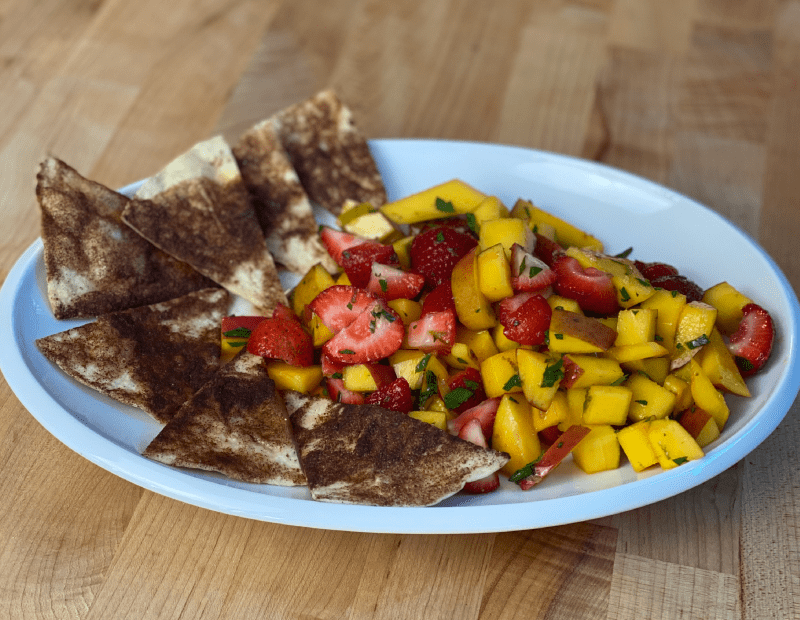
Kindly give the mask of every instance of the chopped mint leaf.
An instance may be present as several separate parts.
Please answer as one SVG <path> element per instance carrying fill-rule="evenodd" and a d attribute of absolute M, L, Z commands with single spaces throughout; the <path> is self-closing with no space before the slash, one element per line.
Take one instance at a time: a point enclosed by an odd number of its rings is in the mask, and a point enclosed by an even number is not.
<path fill-rule="evenodd" d="M 466 213 L 466 220 L 469 228 L 474 234 L 478 235 L 479 231 L 476 216 L 472 213 Z"/>
<path fill-rule="evenodd" d="M 631 299 L 630 295 L 624 286 L 620 290 L 620 295 L 621 299 L 623 302 L 628 301 Z"/>
<path fill-rule="evenodd" d="M 449 213 L 454 213 L 455 211 L 454 207 L 452 202 L 445 201 L 441 198 L 437 197 L 435 203 L 436 209 L 442 212 Z"/>
<path fill-rule="evenodd" d="M 552 387 L 559 381 L 564 378 L 563 363 L 563 357 L 553 364 L 546 367 L 544 371 L 541 386 L 547 388 Z"/>
<path fill-rule="evenodd" d="M 518 373 L 510 377 L 508 381 L 503 386 L 504 391 L 509 391 L 514 388 L 522 386 L 521 379 Z"/>
<path fill-rule="evenodd" d="M 537 459 L 527 464 L 512 474 L 509 479 L 512 482 L 517 483 L 534 474 L 535 467 L 541 460 L 544 454 L 543 450 Z"/>
<path fill-rule="evenodd" d="M 630 247 L 615 255 L 613 256 L 616 258 L 626 258 L 632 253 L 633 249 L 634 248 Z"/>
<path fill-rule="evenodd" d="M 423 372 L 426 368 L 429 361 L 432 355 L 433 354 L 429 353 L 424 356 L 421 359 L 418 363 L 416 367 L 416 372 Z"/>
<path fill-rule="evenodd" d="M 697 338 L 690 341 L 685 344 L 690 349 L 694 349 L 700 347 L 704 345 L 709 344 L 709 339 L 707 335 L 703 334 Z"/>
<path fill-rule="evenodd" d="M 444 400 L 445 404 L 448 409 L 455 409 L 470 399 L 474 395 L 474 391 L 461 387 L 456 387 L 445 395 Z"/>
<path fill-rule="evenodd" d="M 674 459 L 673 458 L 673 462 L 677 465 L 680 465 L 688 461 L 688 457 L 684 456 Z"/>
<path fill-rule="evenodd" d="M 224 337 L 231 338 L 249 338 L 251 334 L 251 330 L 243 327 L 239 327 L 234 329 L 227 331 L 222 334 Z"/>
<path fill-rule="evenodd" d="M 338 354 L 347 355 L 354 355 L 355 353 L 355 351 L 348 349 L 344 349 L 337 351 L 340 353 Z"/>

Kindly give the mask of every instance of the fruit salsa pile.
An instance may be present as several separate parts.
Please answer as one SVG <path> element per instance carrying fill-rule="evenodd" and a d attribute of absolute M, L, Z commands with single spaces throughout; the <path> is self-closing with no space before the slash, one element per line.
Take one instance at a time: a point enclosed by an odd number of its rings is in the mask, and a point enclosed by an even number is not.
<path fill-rule="evenodd" d="M 703 456 L 703 449 L 720 435 L 730 412 L 725 398 L 750 396 L 745 379 L 763 367 L 771 352 L 775 331 L 769 312 L 724 281 L 704 290 L 669 264 L 630 259 L 630 250 L 614 256 L 605 254 L 601 240 L 520 198 L 510 211 L 502 202 L 456 179 L 378 208 L 368 204 L 346 204 L 339 218 L 340 228 L 320 227 L 320 239 L 342 271 L 333 275 L 317 264 L 291 292 L 291 307 L 280 306 L 271 317 L 225 317 L 222 326 L 223 356 L 231 357 L 242 348 L 265 358 L 269 374 L 279 389 L 321 395 L 342 403 L 377 405 L 402 412 L 479 445 L 506 452 L 512 457 L 500 473 L 527 490 L 571 453 L 578 468 L 589 474 L 619 467 L 623 453 L 636 472 L 655 466 L 670 469 Z M 489 492 L 499 487 L 498 473 L 467 485 L 467 492 Z"/>

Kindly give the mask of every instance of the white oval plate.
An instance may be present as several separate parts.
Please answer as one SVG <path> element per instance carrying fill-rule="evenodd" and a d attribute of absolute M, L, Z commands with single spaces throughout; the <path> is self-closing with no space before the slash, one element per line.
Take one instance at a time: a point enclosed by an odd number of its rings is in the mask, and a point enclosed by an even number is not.
<path fill-rule="evenodd" d="M 732 414 L 720 438 L 708 447 L 706 457 L 665 472 L 654 468 L 637 475 L 627 462 L 618 470 L 592 475 L 584 474 L 568 459 L 533 490 L 523 492 L 507 481 L 499 491 L 483 496 L 457 495 L 432 508 L 388 508 L 312 502 L 306 489 L 237 483 L 217 475 L 167 467 L 139 456 L 161 427 L 137 409 L 122 405 L 72 381 L 37 352 L 34 339 L 70 328 L 81 321 L 55 321 L 47 303 L 41 240 L 34 243 L 18 260 L 0 291 L 0 369 L 22 403 L 49 431 L 71 449 L 109 471 L 140 486 L 181 501 L 228 514 L 284 524 L 348 531 L 406 533 L 471 533 L 528 529 L 575 522 L 622 512 L 665 499 L 700 484 L 727 469 L 759 445 L 781 422 L 800 388 L 800 367 L 797 363 L 798 299 L 775 263 L 752 239 L 706 207 L 654 183 L 595 163 L 522 148 L 487 144 L 424 140 L 374 140 L 370 144 L 392 200 L 457 177 L 510 206 L 521 196 L 598 236 L 612 255 L 632 246 L 635 259 L 667 261 L 704 287 L 726 280 L 769 310 L 776 322 L 778 334 L 770 364 L 749 383 L 753 398 L 728 397 Z M 131 193 L 136 184 L 121 191 Z"/>

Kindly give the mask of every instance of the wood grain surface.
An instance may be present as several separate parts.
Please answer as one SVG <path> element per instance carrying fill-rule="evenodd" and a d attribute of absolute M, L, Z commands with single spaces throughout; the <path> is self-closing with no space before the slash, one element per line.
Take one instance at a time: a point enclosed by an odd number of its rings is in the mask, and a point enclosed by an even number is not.
<path fill-rule="evenodd" d="M 797 291 L 800 281 L 800 51 L 800 0 L 498 0 L 486 4 L 467 0 L 203 0 L 38 0 L 0 1 L 0 195 L 0 275 L 4 276 L 40 231 L 34 192 L 36 164 L 50 152 L 94 179 L 115 188 L 151 174 L 191 145 L 218 132 L 231 137 L 272 112 L 332 85 L 350 105 L 368 137 L 437 137 L 516 144 L 594 159 L 647 177 L 702 201 L 756 238 L 778 263 Z M 437 536 L 370 535 L 298 528 L 226 516 L 173 501 L 127 483 L 70 451 L 43 429 L 1 381 L 0 391 L 0 619 L 324 618 L 595 619 L 760 619 L 800 617 L 800 429 L 796 402 L 774 435 L 742 461 L 700 487 L 650 506 L 591 522 L 505 534 Z"/>

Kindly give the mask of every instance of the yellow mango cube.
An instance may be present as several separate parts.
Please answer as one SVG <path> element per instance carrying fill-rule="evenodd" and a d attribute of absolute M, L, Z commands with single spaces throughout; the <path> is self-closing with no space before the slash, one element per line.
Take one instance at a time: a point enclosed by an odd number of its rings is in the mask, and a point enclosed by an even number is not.
<path fill-rule="evenodd" d="M 320 264 L 316 264 L 306 273 L 291 293 L 291 301 L 292 309 L 297 316 L 304 321 L 304 312 L 305 308 L 319 293 L 335 284 L 334 280 L 330 273 Z"/>
<path fill-rule="evenodd" d="M 506 351 L 521 348 L 521 344 L 506 337 L 504 332 L 505 328 L 502 324 L 499 323 L 491 329 L 491 332 L 494 343 L 498 351 Z"/>
<path fill-rule="evenodd" d="M 696 360 L 692 359 L 689 365 L 691 374 L 690 387 L 694 403 L 699 407 L 713 416 L 720 431 L 722 431 L 727 421 L 730 411 L 723 394 L 719 392 L 705 373 L 700 365 Z"/>
<path fill-rule="evenodd" d="M 570 360 L 576 364 L 583 372 L 572 385 L 571 387 L 576 388 L 588 387 L 592 385 L 610 385 L 620 380 L 624 377 L 624 373 L 618 362 L 610 358 L 597 357 L 590 355 L 569 355 Z"/>
<path fill-rule="evenodd" d="M 652 309 L 657 310 L 656 333 L 660 343 L 668 348 L 672 353 L 675 345 L 675 336 L 679 318 L 687 302 L 686 296 L 676 291 L 670 291 L 662 289 L 657 289 L 652 296 L 640 304 L 641 309 Z"/>
<path fill-rule="evenodd" d="M 552 310 L 560 309 L 579 314 L 584 314 L 577 301 L 572 299 L 553 294 L 546 299 Z"/>
<path fill-rule="evenodd" d="M 525 399 L 520 396 L 505 394 L 501 399 L 494 422 L 492 440 L 493 449 L 506 452 L 511 456 L 510 460 L 501 470 L 505 475 L 509 476 L 529 463 L 537 459 L 541 453 L 541 445 L 531 417 L 531 406 Z"/>
<path fill-rule="evenodd" d="M 596 251 L 603 251 L 603 245 L 601 241 L 564 220 L 535 206 L 531 202 L 519 199 L 512 210 L 512 215 L 522 216 L 534 223 L 538 222 L 551 225 L 555 230 L 557 240 L 563 247 L 574 246 L 581 248 L 589 248 Z"/>
<path fill-rule="evenodd" d="M 635 471 L 640 472 L 658 463 L 658 457 L 650 442 L 649 435 L 650 421 L 640 421 L 626 427 L 618 431 L 617 437 L 621 447 Z"/>
<path fill-rule="evenodd" d="M 506 258 L 510 259 L 512 245 L 517 244 L 529 252 L 533 250 L 534 244 L 533 234 L 525 221 L 512 217 L 484 221 L 480 226 L 479 245 L 482 252 L 498 244 L 503 248 Z"/>
<path fill-rule="evenodd" d="M 668 419 L 651 421 L 648 433 L 651 444 L 660 464 L 663 469 L 672 469 L 687 461 L 694 460 L 704 457 L 704 453 L 702 449 L 687 431 L 676 420 Z"/>
<path fill-rule="evenodd" d="M 333 332 L 325 326 L 316 314 L 312 314 L 308 326 L 311 332 L 313 347 L 320 347 L 334 336 Z"/>
<path fill-rule="evenodd" d="M 697 360 L 704 372 L 715 386 L 742 397 L 750 397 L 750 392 L 741 374 L 733 356 L 730 352 L 719 330 L 715 328 L 711 331 L 708 344 L 697 354 Z"/>
<path fill-rule="evenodd" d="M 656 327 L 658 312 L 656 309 L 649 308 L 647 309 L 627 309 L 621 310 L 618 314 L 616 327 L 617 337 L 613 345 L 618 346 L 640 344 L 650 342 L 655 340 Z"/>
<path fill-rule="evenodd" d="M 629 419 L 634 422 L 649 419 L 658 419 L 667 417 L 673 412 L 676 397 L 674 393 L 643 375 L 637 373 L 630 376 L 623 384 L 632 391 L 632 399 L 628 415 Z"/>
<path fill-rule="evenodd" d="M 491 328 L 497 324 L 497 320 L 492 305 L 480 290 L 477 257 L 477 248 L 473 248 L 459 260 L 453 269 L 451 276 L 451 281 L 454 303 L 458 319 L 467 329 L 478 330 Z"/>
<path fill-rule="evenodd" d="M 499 243 L 478 253 L 478 280 L 480 290 L 491 303 L 513 295 L 514 291 L 511 284 L 511 273 L 510 264 L 505 252 L 503 245 Z"/>
<path fill-rule="evenodd" d="M 495 196 L 487 196 L 472 212 L 475 217 L 476 223 L 480 226 L 484 221 L 510 217 L 510 213 L 507 207 Z"/>
<path fill-rule="evenodd" d="M 557 392 L 562 374 L 558 372 L 561 366 L 561 359 L 538 352 L 520 348 L 517 352 L 517 364 L 525 398 L 535 407 L 542 410 L 547 410 Z"/>
<path fill-rule="evenodd" d="M 447 381 L 448 373 L 447 368 L 435 354 L 427 354 L 417 349 L 400 349 L 389 357 L 389 362 L 392 366 L 397 377 L 402 377 L 407 380 L 412 390 L 422 389 L 424 376 L 427 371 L 432 371 L 440 381 Z"/>
<path fill-rule="evenodd" d="M 266 363 L 266 367 L 268 375 L 273 381 L 278 390 L 292 390 L 303 393 L 310 393 L 319 386 L 322 380 L 322 370 L 320 365 L 314 365 L 306 367 L 300 367 L 291 365 L 281 361 L 271 361 Z"/>
<path fill-rule="evenodd" d="M 538 432 L 546 428 L 558 425 L 566 421 L 569 415 L 569 406 L 565 391 L 557 391 L 553 397 L 549 407 L 545 411 L 535 407 L 532 408 L 532 418 L 535 430 Z"/>
<path fill-rule="evenodd" d="M 413 418 L 432 425 L 444 431 L 447 431 L 447 416 L 444 412 L 428 410 L 421 410 L 417 411 L 411 411 L 408 415 Z"/>
<path fill-rule="evenodd" d="M 670 370 L 670 360 L 666 357 L 654 357 L 636 360 L 632 360 L 625 362 L 621 362 L 622 368 L 629 373 L 643 373 L 658 384 L 663 385 L 666 378 Z"/>
<path fill-rule="evenodd" d="M 382 242 L 396 232 L 394 225 L 379 211 L 370 203 L 357 203 L 351 200 L 346 200 L 338 219 L 340 227 L 345 231 L 363 238 L 375 240 Z"/>
<path fill-rule="evenodd" d="M 619 467 L 621 451 L 617 435 L 613 427 L 609 425 L 589 425 L 590 431 L 572 451 L 574 461 L 585 473 L 595 473 L 615 469 Z"/>
<path fill-rule="evenodd" d="M 344 387 L 348 390 L 356 392 L 371 392 L 377 390 L 378 387 L 368 366 L 364 364 L 357 364 L 346 366 L 343 371 L 343 379 Z"/>
<path fill-rule="evenodd" d="M 398 260 L 403 269 L 410 269 L 411 265 L 410 250 L 411 245 L 415 237 L 412 235 L 409 236 L 405 236 L 393 242 L 392 245 L 398 258 Z"/>
<path fill-rule="evenodd" d="M 721 282 L 707 289 L 703 296 L 702 301 L 709 304 L 717 309 L 717 325 L 724 335 L 729 335 L 735 332 L 743 316 L 742 308 L 753 301 L 726 282 Z"/>
<path fill-rule="evenodd" d="M 717 313 L 716 308 L 703 302 L 689 302 L 684 306 L 679 318 L 675 338 L 675 353 L 673 361 L 673 366 L 685 364 L 692 357 L 698 353 L 701 347 L 708 343 L 709 337 L 715 325 Z"/>
<path fill-rule="evenodd" d="M 480 369 L 485 391 L 489 399 L 503 394 L 523 391 L 516 358 L 516 350 L 503 351 L 484 360 L 481 364 Z"/>
<path fill-rule="evenodd" d="M 558 428 L 563 432 L 567 430 L 570 426 L 582 424 L 584 407 L 588 388 L 569 388 L 564 392 L 567 406 L 567 416 L 565 420 L 558 424 Z"/>
<path fill-rule="evenodd" d="M 474 352 L 470 349 L 468 345 L 459 342 L 455 342 L 452 347 L 450 353 L 443 357 L 448 366 L 454 369 L 460 370 L 471 367 L 479 370 L 479 361 Z"/>
<path fill-rule="evenodd" d="M 669 350 L 657 342 L 651 341 L 634 344 L 630 344 L 615 346 L 608 350 L 607 355 L 621 363 L 631 362 L 651 358 L 669 356 Z"/>
<path fill-rule="evenodd" d="M 623 386 L 592 385 L 587 390 L 582 420 L 584 424 L 591 425 L 606 424 L 620 427 L 626 423 L 629 409 L 632 398 L 632 389 Z"/>
<path fill-rule="evenodd" d="M 662 385 L 667 389 L 674 393 L 676 397 L 675 404 L 673 408 L 673 412 L 677 412 L 685 410 L 692 406 L 693 400 L 689 383 L 673 373 L 669 373 L 666 377 Z"/>
<path fill-rule="evenodd" d="M 456 334 L 456 342 L 465 344 L 478 360 L 480 362 L 500 352 L 494 341 L 491 331 L 486 330 L 470 330 L 458 324 Z"/>
<path fill-rule="evenodd" d="M 384 205 L 379 210 L 391 221 L 398 224 L 411 224 L 443 217 L 450 215 L 468 213 L 474 211 L 487 196 L 457 178 L 404 198 Z"/>
<path fill-rule="evenodd" d="M 388 301 L 387 305 L 398 313 L 404 325 L 407 326 L 420 318 L 422 309 L 422 304 L 414 300 L 399 298 Z"/>

